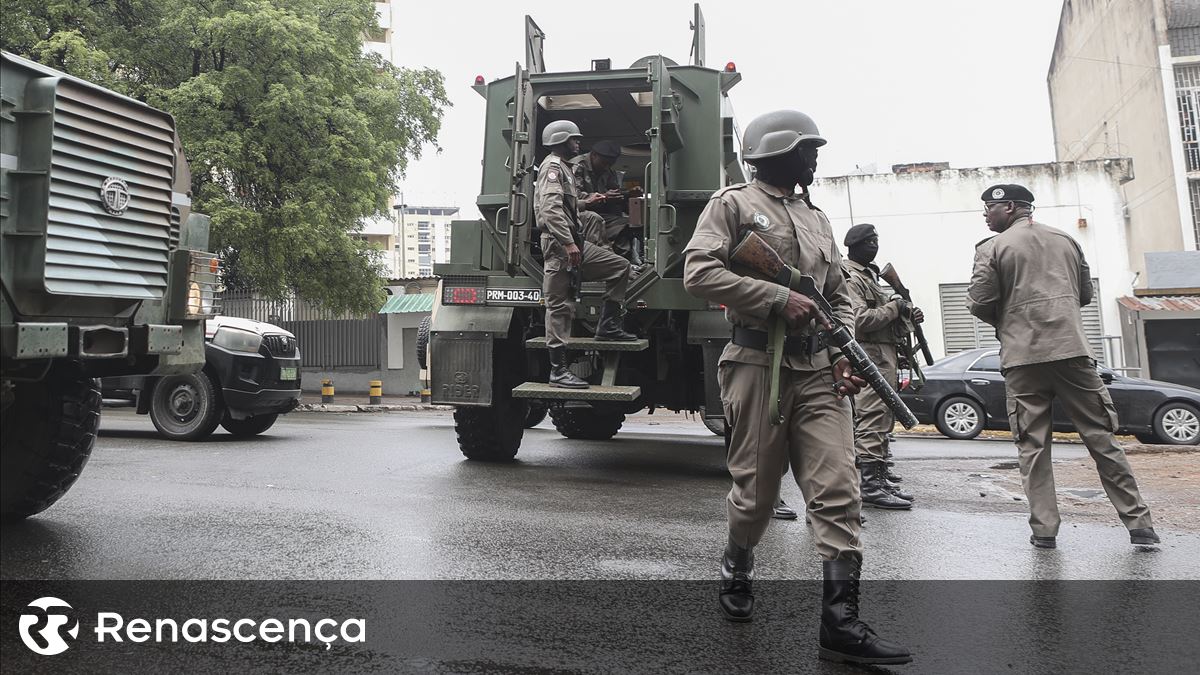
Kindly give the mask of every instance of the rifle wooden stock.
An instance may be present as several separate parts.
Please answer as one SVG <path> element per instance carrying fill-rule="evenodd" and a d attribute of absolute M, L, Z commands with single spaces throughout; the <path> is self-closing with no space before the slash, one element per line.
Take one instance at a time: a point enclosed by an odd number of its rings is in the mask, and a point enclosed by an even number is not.
<path fill-rule="evenodd" d="M 892 411 L 906 429 L 916 426 L 918 421 L 860 345 L 853 338 L 852 331 L 838 320 L 831 305 L 816 287 L 813 277 L 803 274 L 786 264 L 775 250 L 751 231 L 732 252 L 731 261 L 740 265 L 808 297 L 817 305 L 818 309 L 834 328 L 826 333 L 829 343 L 840 349 L 849 362 L 853 370 L 866 381 Z"/>
<path fill-rule="evenodd" d="M 896 293 L 900 295 L 906 302 L 912 303 L 910 292 L 900 279 L 898 273 L 889 262 L 883 268 L 880 273 L 880 277 L 890 285 Z M 934 360 L 923 332 L 921 324 L 913 322 L 913 327 L 917 345 L 928 365 L 934 365 Z"/>

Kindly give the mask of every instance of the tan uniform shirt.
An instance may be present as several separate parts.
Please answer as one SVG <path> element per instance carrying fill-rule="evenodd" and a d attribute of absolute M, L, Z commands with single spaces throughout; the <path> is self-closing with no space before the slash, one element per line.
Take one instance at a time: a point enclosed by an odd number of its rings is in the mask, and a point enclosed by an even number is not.
<path fill-rule="evenodd" d="M 550 234 L 563 247 L 574 243 L 573 232 L 578 232 L 579 226 L 571 215 L 575 210 L 578 194 L 575 186 L 574 175 L 568 162 L 551 152 L 540 165 L 535 190 L 535 216 L 538 227 L 544 232 Z"/>
<path fill-rule="evenodd" d="M 846 260 L 846 265 L 848 272 L 848 286 L 856 312 L 855 336 L 859 343 L 896 344 L 897 338 L 895 323 L 900 317 L 899 305 L 889 300 L 889 294 L 879 285 L 877 268 L 873 265 L 862 265 L 852 260 Z"/>
<path fill-rule="evenodd" d="M 775 249 L 788 264 L 815 279 L 815 283 L 833 307 L 837 318 L 848 326 L 854 325 L 854 312 L 843 275 L 841 254 L 834 242 L 828 218 L 818 209 L 810 208 L 800 195 L 756 181 L 727 187 L 714 193 L 700 217 L 693 235 L 685 250 L 684 286 L 695 296 L 726 306 L 726 317 L 732 324 L 765 331 L 772 313 L 782 313 L 789 295 L 787 289 L 773 282 L 751 277 L 749 270 L 730 270 L 730 255 L 745 232 L 754 232 Z M 830 366 L 832 358 L 838 358 L 836 350 L 826 350 L 814 355 L 783 355 L 783 367 L 795 370 L 819 370 Z M 769 366 L 768 353 L 729 342 L 720 360 Z M 811 335 L 818 331 L 816 324 L 812 322 L 790 332 L 795 335 Z"/>
<path fill-rule="evenodd" d="M 571 162 L 577 187 L 580 197 L 595 193 L 604 193 L 610 190 L 619 190 L 621 186 L 616 172 L 611 168 L 599 172 L 593 169 L 591 162 L 591 152 L 576 157 Z M 582 209 L 591 210 L 604 215 L 619 216 L 622 212 L 620 200 L 606 200 L 589 207 L 581 205 Z"/>
<path fill-rule="evenodd" d="M 972 314 L 995 327 L 1001 346 L 1001 367 L 1006 368 L 1083 356 L 1094 357 L 1085 336 L 1080 308 L 1090 303 L 1093 293 L 1089 267 L 1078 244 L 1064 232 L 1022 217 L 1002 233 L 977 245 L 967 304 Z"/>

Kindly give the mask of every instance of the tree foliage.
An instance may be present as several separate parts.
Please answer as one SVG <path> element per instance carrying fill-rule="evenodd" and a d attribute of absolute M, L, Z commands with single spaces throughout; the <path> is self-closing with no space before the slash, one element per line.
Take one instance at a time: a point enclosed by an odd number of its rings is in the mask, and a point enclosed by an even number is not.
<path fill-rule="evenodd" d="M 378 265 L 368 245 L 352 235 L 368 217 L 390 217 L 386 203 L 409 160 L 420 156 L 422 147 L 435 142 L 444 108 L 449 106 L 441 74 L 434 70 L 398 68 L 363 50 L 364 36 L 377 27 L 373 1 L 357 0 L 1 0 L 0 43 L 7 49 L 123 92 L 173 113 L 192 167 L 194 208 L 213 217 L 213 245 L 226 252 L 230 280 L 278 298 L 290 291 L 335 310 L 375 311 L 382 300 Z"/>

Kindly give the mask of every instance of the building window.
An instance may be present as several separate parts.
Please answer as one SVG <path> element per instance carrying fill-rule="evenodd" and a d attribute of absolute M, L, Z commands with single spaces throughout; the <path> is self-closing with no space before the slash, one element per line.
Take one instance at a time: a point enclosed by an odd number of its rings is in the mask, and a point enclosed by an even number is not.
<path fill-rule="evenodd" d="M 1182 137 L 1184 146 L 1186 170 L 1190 172 L 1200 171 L 1200 64 L 1190 64 L 1175 68 L 1176 91 Z"/>
<path fill-rule="evenodd" d="M 1188 180 L 1193 222 L 1193 227 L 1196 239 L 1196 248 L 1200 251 L 1200 180 Z"/>
<path fill-rule="evenodd" d="M 963 351 L 986 347 L 995 348 L 999 347 L 994 328 L 971 315 L 966 305 L 968 284 L 940 284 L 939 290 L 945 351 L 947 356 Z M 1102 365 L 1107 365 L 1103 336 L 1103 330 L 1099 306 L 1100 290 L 1098 279 L 1093 279 L 1093 298 L 1091 303 L 1082 309 L 1084 331 L 1093 353 Z"/>

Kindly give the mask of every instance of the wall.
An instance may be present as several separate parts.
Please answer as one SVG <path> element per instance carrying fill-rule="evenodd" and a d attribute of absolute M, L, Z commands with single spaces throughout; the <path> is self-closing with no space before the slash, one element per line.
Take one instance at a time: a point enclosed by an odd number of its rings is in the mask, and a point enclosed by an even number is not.
<path fill-rule="evenodd" d="M 1125 251 L 1130 247 L 1122 217 L 1120 181 L 1128 167 L 1128 160 L 1096 160 L 1084 162 L 961 169 L 922 173 L 862 175 L 819 179 L 812 188 L 813 202 L 829 215 L 839 246 L 852 223 L 872 222 L 880 233 L 881 248 L 877 263 L 892 262 L 926 314 L 925 332 L 935 359 L 945 355 L 939 298 L 939 284 L 969 282 L 976 243 L 992 235 L 983 221 L 981 194 L 986 187 L 1002 182 L 1026 185 L 1035 195 L 1035 220 L 1066 231 L 1079 242 L 1095 277 L 1100 280 L 1102 328 L 1105 335 L 1121 335 L 1121 325 L 1116 298 L 1131 293 L 1133 274 Z M 1079 218 L 1087 219 L 1086 228 L 1077 227 Z"/>
<path fill-rule="evenodd" d="M 1181 178 L 1177 173 L 1173 125 L 1178 126 L 1172 79 L 1160 69 L 1170 67 L 1164 0 L 1064 0 L 1059 31 L 1047 78 L 1058 161 L 1112 157 L 1132 157 L 1135 178 L 1121 189 L 1130 215 L 1125 229 L 1130 267 L 1144 274 L 1144 252 L 1179 250 L 1185 245 L 1182 223 L 1191 224 L 1186 195 L 1180 195 Z"/>
<path fill-rule="evenodd" d="M 404 369 L 387 369 L 387 357 L 388 343 L 395 339 L 397 332 L 389 326 L 388 339 L 382 346 L 384 368 L 341 368 L 331 369 L 303 368 L 302 387 L 305 392 L 320 393 L 322 379 L 328 378 L 333 379 L 338 403 L 366 403 L 370 380 L 377 379 L 383 381 L 383 396 L 407 396 L 420 391 L 419 369 L 416 365 L 416 328 L 402 328 L 399 333 L 403 348 Z"/>

